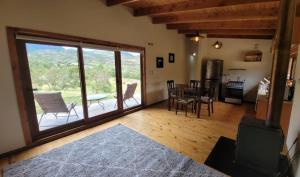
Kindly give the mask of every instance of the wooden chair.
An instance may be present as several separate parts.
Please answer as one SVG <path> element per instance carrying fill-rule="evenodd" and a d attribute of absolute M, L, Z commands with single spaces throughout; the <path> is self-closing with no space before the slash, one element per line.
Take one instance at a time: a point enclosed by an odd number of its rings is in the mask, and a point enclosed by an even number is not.
<path fill-rule="evenodd" d="M 191 92 L 186 92 L 188 91 L 184 88 L 176 88 L 176 116 L 178 111 L 179 105 L 180 105 L 185 108 L 185 116 L 187 116 L 188 109 L 189 105 L 192 105 L 192 109 L 191 107 L 192 113 L 193 111 L 195 100 L 190 93 Z"/>
<path fill-rule="evenodd" d="M 189 87 L 192 88 L 200 88 L 201 86 L 201 81 L 197 80 L 190 80 L 190 84 Z"/>
<path fill-rule="evenodd" d="M 53 93 L 34 93 L 34 97 L 41 108 L 43 112 L 39 121 L 38 122 L 39 125 L 42 120 L 42 119 L 46 114 L 51 113 L 57 118 L 59 113 L 66 113 L 67 115 L 67 119 L 66 123 L 68 123 L 71 112 L 73 110 L 78 119 L 79 117 L 75 109 L 76 104 L 72 103 L 68 105 L 66 105 L 62 97 L 61 92 L 55 92 Z"/>
<path fill-rule="evenodd" d="M 174 80 L 169 80 L 167 81 L 168 97 L 168 109 L 170 112 L 171 108 L 171 103 L 172 101 L 172 106 L 174 106 L 174 102 L 176 98 L 175 88 L 175 84 Z"/>
<path fill-rule="evenodd" d="M 198 94 L 197 96 L 198 92 L 198 89 L 201 89 L 201 81 L 197 80 L 190 80 L 189 88 L 195 89 L 195 90 L 194 94 L 193 92 L 191 96 L 195 98 L 196 100 L 198 96 Z"/>
<path fill-rule="evenodd" d="M 208 88 L 204 86 L 205 87 L 201 88 L 201 93 L 200 91 L 201 96 L 197 98 L 199 99 L 197 100 L 198 108 L 198 117 L 200 117 L 201 105 L 206 103 L 208 111 L 208 115 L 211 116 L 211 113 L 214 113 L 214 101 L 215 89 L 215 85 L 211 80 L 208 84 Z M 205 85 L 207 85 L 206 83 Z"/>

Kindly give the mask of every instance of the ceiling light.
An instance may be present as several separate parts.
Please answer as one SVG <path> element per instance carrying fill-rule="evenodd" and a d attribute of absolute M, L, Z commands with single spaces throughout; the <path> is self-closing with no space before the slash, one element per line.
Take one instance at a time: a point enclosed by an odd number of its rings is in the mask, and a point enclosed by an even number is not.
<path fill-rule="evenodd" d="M 192 37 L 191 38 L 192 41 L 199 42 L 200 40 L 200 39 L 204 38 L 204 36 L 200 36 L 198 32 L 197 34 Z"/>
<path fill-rule="evenodd" d="M 216 49 L 220 49 L 222 46 L 223 45 L 222 42 L 218 41 L 216 41 L 213 45 L 214 48 Z"/>

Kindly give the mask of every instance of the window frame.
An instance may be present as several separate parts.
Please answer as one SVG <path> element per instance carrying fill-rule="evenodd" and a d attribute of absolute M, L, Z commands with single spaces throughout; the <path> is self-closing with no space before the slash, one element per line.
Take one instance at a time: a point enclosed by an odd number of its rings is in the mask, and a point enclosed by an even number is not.
<path fill-rule="evenodd" d="M 11 27 L 7 27 L 7 37 L 12 69 L 13 71 L 14 80 L 20 117 L 26 146 L 30 146 L 51 141 L 59 138 L 103 123 L 144 108 L 146 104 L 146 85 L 145 48 L 137 46 L 106 41 L 74 36 L 62 34 L 40 31 L 29 29 Z M 53 42 L 40 42 L 27 40 L 28 42 L 53 45 L 77 47 L 79 71 L 81 86 L 81 91 L 84 114 L 84 120 L 74 122 L 52 129 L 41 131 L 37 130 L 32 121 L 32 117 L 28 109 L 26 109 L 26 95 L 28 97 L 28 89 L 24 83 L 24 77 L 28 77 L 26 81 L 31 83 L 30 76 L 22 76 L 22 73 L 24 73 L 22 64 L 20 61 L 20 52 L 26 53 L 26 51 L 17 51 L 21 48 L 16 35 L 23 35 L 33 37 L 37 37 L 52 40 L 59 40 L 68 41 L 75 44 L 61 44 Z M 76 43 L 81 44 L 83 43 L 93 45 L 111 47 L 115 49 L 116 75 L 116 81 L 118 100 L 118 111 L 106 113 L 92 118 L 88 118 L 87 113 L 86 88 L 85 79 L 83 51 L 84 46 L 78 45 Z M 120 51 L 130 51 L 139 52 L 141 57 L 141 89 L 142 95 L 141 105 L 133 107 L 129 109 L 123 109 L 122 98 L 122 83 L 121 58 Z M 25 43 L 26 40 L 22 39 Z"/>

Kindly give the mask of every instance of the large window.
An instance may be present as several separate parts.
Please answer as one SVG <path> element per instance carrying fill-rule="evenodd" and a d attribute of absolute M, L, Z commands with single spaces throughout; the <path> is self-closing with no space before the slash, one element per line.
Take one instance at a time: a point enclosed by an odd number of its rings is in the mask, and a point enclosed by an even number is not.
<path fill-rule="evenodd" d="M 143 67 L 143 58 L 144 48 L 125 45 L 123 50 L 122 45 L 100 41 L 60 35 L 53 35 L 46 33 L 33 31 L 28 34 L 18 34 L 19 31 L 14 33 L 14 40 L 17 53 L 16 63 L 12 63 L 19 68 L 18 73 L 14 73 L 22 88 L 16 92 L 22 92 L 23 98 L 18 96 L 18 101 L 25 107 L 23 119 L 27 119 L 28 124 L 31 134 L 33 140 L 49 136 L 78 127 L 92 123 L 98 120 L 111 118 L 121 114 L 126 111 L 143 105 L 144 82 L 142 73 Z"/>
<path fill-rule="evenodd" d="M 38 123 L 40 131 L 73 122 L 84 118 L 83 112 L 80 80 L 78 58 L 78 49 L 74 47 L 48 45 L 42 44 L 38 44 L 27 42 L 26 47 L 32 86 L 35 100 L 35 108 L 37 115 Z"/>
<path fill-rule="evenodd" d="M 85 74 L 86 90 L 87 94 L 88 108 L 88 113 L 89 117 L 93 117 L 99 115 L 116 110 L 117 110 L 118 106 L 117 101 L 116 72 L 115 61 L 115 56 L 114 51 L 100 50 L 99 49 L 83 48 L 83 53 Z"/>
<path fill-rule="evenodd" d="M 141 89 L 141 54 L 136 52 L 121 51 L 121 63 L 122 79 L 123 97 L 123 105 L 124 109 L 128 109 L 132 107 L 134 107 L 141 104 L 141 96 L 142 98 Z"/>

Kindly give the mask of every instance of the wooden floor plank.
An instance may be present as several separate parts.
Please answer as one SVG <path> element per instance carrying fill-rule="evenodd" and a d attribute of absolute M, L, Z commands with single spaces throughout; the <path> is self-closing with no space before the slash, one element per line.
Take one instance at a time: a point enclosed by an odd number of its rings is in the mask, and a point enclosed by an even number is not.
<path fill-rule="evenodd" d="M 176 116 L 174 111 L 168 111 L 166 103 L 162 103 L 151 107 L 125 116 L 115 120 L 93 128 L 85 130 L 40 146 L 30 149 L 18 154 L 13 155 L 8 158 L 0 159 L 0 168 L 1 170 L 6 166 L 11 163 L 27 159 L 40 154 L 95 133 L 116 125 L 120 123 L 158 142 L 199 162 L 203 163 L 206 159 L 220 136 L 224 136 L 235 139 L 237 130 L 238 124 L 243 115 L 248 114 L 254 115 L 254 106 L 250 104 L 235 105 L 218 102 L 215 105 L 215 112 L 210 118 L 207 114 L 206 106 L 202 107 L 200 119 L 190 113 L 187 118 L 182 111 Z"/>

